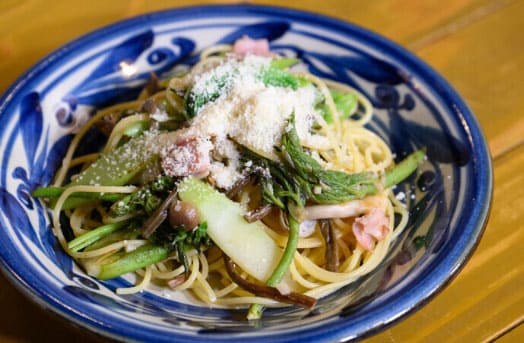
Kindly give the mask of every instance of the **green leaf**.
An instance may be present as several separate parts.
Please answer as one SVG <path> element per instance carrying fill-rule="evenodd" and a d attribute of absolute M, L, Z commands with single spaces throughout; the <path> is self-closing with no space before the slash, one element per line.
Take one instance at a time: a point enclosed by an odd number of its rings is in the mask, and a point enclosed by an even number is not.
<path fill-rule="evenodd" d="M 335 106 L 340 117 L 340 119 L 347 119 L 351 114 L 355 112 L 358 105 L 358 99 L 356 95 L 352 93 L 345 93 L 334 90 L 330 90 L 331 95 L 335 104 Z M 333 124 L 333 115 L 330 110 L 325 101 L 325 98 L 322 97 L 317 105 L 317 109 L 328 124 Z"/>
<path fill-rule="evenodd" d="M 413 173 L 426 157 L 423 150 L 416 151 L 396 166 L 386 172 L 385 184 L 380 186 L 381 181 L 375 174 L 366 172 L 349 174 L 341 171 L 323 169 L 318 161 L 308 154 L 301 146 L 292 117 L 290 123 L 290 128 L 283 134 L 281 154 L 283 154 L 282 163 L 271 161 L 252 152 L 246 152 L 247 160 L 251 160 L 257 165 L 261 182 L 263 199 L 266 203 L 273 204 L 285 210 L 289 200 L 300 206 L 309 200 L 319 204 L 335 204 L 363 198 L 368 195 L 374 194 L 383 188 L 388 188 L 400 182 Z"/>
<path fill-rule="evenodd" d="M 294 58 L 276 58 L 271 61 L 270 66 L 272 68 L 283 70 L 288 68 L 300 62 L 300 59 Z"/>
<path fill-rule="evenodd" d="M 280 69 L 272 68 L 268 68 L 262 70 L 259 77 L 266 86 L 282 87 L 286 87 L 295 90 L 301 85 L 299 79 L 292 75 L 287 72 Z"/>
<path fill-rule="evenodd" d="M 205 89 L 211 89 L 212 91 L 197 92 L 192 88 L 186 93 L 185 97 L 186 107 L 186 111 L 189 119 L 195 117 L 198 113 L 202 107 L 203 107 L 208 103 L 214 101 L 230 88 L 230 82 L 227 81 L 232 77 L 229 75 L 219 77 L 215 75 L 210 80 L 206 85 Z"/>
<path fill-rule="evenodd" d="M 123 216 L 130 213 L 145 213 L 148 215 L 152 214 L 162 201 L 162 200 L 175 185 L 175 179 L 168 176 L 160 176 L 155 180 L 136 191 L 124 197 L 112 205 L 110 209 L 110 214 L 113 216 Z"/>

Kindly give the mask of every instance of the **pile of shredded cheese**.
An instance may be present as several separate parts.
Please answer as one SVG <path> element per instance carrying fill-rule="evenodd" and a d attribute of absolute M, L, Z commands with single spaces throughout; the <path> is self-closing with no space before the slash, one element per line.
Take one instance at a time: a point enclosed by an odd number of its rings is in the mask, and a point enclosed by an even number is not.
<path fill-rule="evenodd" d="M 170 173 L 177 175 L 185 174 L 188 162 L 194 163 L 195 153 L 203 157 L 213 155 L 209 175 L 219 188 L 228 189 L 242 176 L 239 170 L 239 154 L 233 141 L 269 159 L 278 159 L 273 149 L 281 145 L 280 141 L 291 115 L 295 116 L 296 127 L 300 140 L 306 144 L 313 141 L 317 146 L 327 144 L 327 138 L 311 133 L 311 125 L 323 119 L 315 109 L 315 103 L 319 95 L 314 86 L 299 87 L 295 90 L 290 88 L 265 85 L 257 76 L 263 68 L 268 68 L 271 58 L 250 55 L 241 61 L 234 59 L 227 60 L 215 69 L 193 77 L 194 81 L 192 92 L 198 94 L 212 94 L 220 90 L 217 80 L 221 80 L 221 87 L 227 89 L 217 99 L 209 102 L 198 111 L 188 127 L 169 134 L 161 139 L 159 146 L 163 147 L 161 154 L 163 158 L 170 166 Z M 174 149 L 165 148 L 181 139 L 196 140 L 200 143 L 191 148 L 185 147 Z"/>

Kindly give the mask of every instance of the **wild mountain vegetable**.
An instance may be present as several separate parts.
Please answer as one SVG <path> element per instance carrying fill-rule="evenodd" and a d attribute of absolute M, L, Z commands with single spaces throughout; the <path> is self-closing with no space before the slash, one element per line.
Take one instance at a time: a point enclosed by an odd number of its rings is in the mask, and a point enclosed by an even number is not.
<path fill-rule="evenodd" d="M 147 215 L 151 215 L 160 204 L 167 194 L 175 185 L 175 178 L 162 175 L 150 183 L 144 186 L 135 192 L 128 195 L 122 198 L 111 206 L 110 211 L 111 215 L 115 216 L 123 216 L 129 214 L 144 213 Z"/>
<path fill-rule="evenodd" d="M 413 153 L 386 173 L 385 184 L 381 186 L 381 181 L 376 174 L 366 172 L 349 174 L 339 171 L 323 169 L 320 163 L 302 149 L 292 118 L 289 129 L 282 135 L 282 148 L 280 152 L 283 157 L 281 162 L 275 162 L 256 155 L 251 152 L 246 152 L 248 159 L 253 160 L 260 168 L 252 168 L 257 171 L 268 169 L 269 173 L 260 173 L 261 182 L 263 191 L 263 198 L 266 202 L 284 209 L 286 207 L 284 199 L 289 199 L 298 205 L 303 205 L 307 200 L 320 204 L 335 204 L 363 198 L 367 195 L 373 194 L 383 188 L 388 188 L 398 183 L 415 171 L 425 157 L 424 150 L 419 150 Z"/>
<path fill-rule="evenodd" d="M 189 265 L 187 255 L 187 251 L 194 249 L 200 250 L 211 245 L 212 242 L 207 234 L 207 224 L 203 223 L 189 233 L 183 226 L 174 229 L 167 225 L 161 226 L 150 239 L 151 242 L 132 251 L 127 253 L 123 252 L 118 253 L 105 260 L 97 261 L 90 261 L 85 264 L 89 274 L 103 280 L 117 277 L 126 273 L 135 271 L 151 264 L 165 259 L 172 251 L 176 251 L 178 259 L 183 265 L 187 273 L 189 270 Z M 71 251 L 77 252 L 85 248 L 88 252 L 92 246 L 106 238 L 110 238 L 111 233 L 119 234 L 117 231 L 130 225 L 128 221 L 104 225 L 77 237 L 67 245 Z M 139 235 L 137 230 L 124 232 L 125 236 L 121 235 L 112 239 L 117 241 L 129 237 L 135 237 Z M 100 246 L 103 246 L 111 243 L 109 240 Z"/>
<path fill-rule="evenodd" d="M 130 221 L 128 225 L 127 225 L 102 237 L 102 236 L 92 243 L 90 245 L 86 246 L 84 250 L 85 252 L 95 250 L 109 245 L 114 243 L 123 241 L 128 240 L 133 240 L 139 238 L 140 234 L 140 227 L 138 222 L 134 221 Z"/>
<path fill-rule="evenodd" d="M 287 294 L 283 294 L 274 287 L 271 287 L 250 282 L 240 276 L 236 271 L 236 265 L 231 259 L 224 255 L 225 264 L 228 274 L 233 281 L 242 288 L 257 296 L 261 296 L 287 303 L 301 306 L 310 309 L 315 305 L 316 299 L 299 293 L 291 292 Z"/>
<path fill-rule="evenodd" d="M 44 187 L 37 189 L 33 192 L 33 196 L 38 197 L 44 197 L 57 198 L 68 187 L 77 185 L 121 186 L 129 183 L 132 179 L 138 175 L 149 165 L 155 162 L 159 157 L 149 149 L 147 142 L 151 139 L 151 135 L 141 135 L 133 138 L 109 152 L 101 154 L 96 161 L 80 173 L 67 185 L 63 187 Z M 62 207 L 64 209 L 70 209 L 91 203 L 95 200 L 102 200 L 115 201 L 121 198 L 122 195 L 80 192 L 74 194 L 65 201 Z M 56 199 L 52 199 L 49 206 L 53 207 Z"/>
<path fill-rule="evenodd" d="M 72 195 L 73 198 L 85 199 L 100 200 L 111 202 L 114 202 L 121 199 L 123 196 L 118 193 L 110 193 L 88 192 L 77 192 Z M 45 198 L 57 198 L 67 189 L 64 187 L 46 186 L 48 187 L 40 187 L 33 191 L 32 194 L 34 197 Z"/>
<path fill-rule="evenodd" d="M 189 264 L 186 252 L 192 249 L 199 251 L 210 246 L 213 243 L 207 233 L 207 223 L 203 222 L 197 226 L 194 230 L 188 231 L 183 225 L 176 228 L 173 228 L 165 224 L 159 227 L 150 239 L 158 245 L 160 245 L 170 250 L 176 250 L 178 259 L 183 265 L 186 273 L 189 273 Z"/>
<path fill-rule="evenodd" d="M 346 119 L 355 112 L 358 106 L 358 99 L 356 95 L 352 93 L 344 93 L 332 90 L 330 92 L 336 107 L 337 111 L 339 114 L 340 119 Z M 318 108 L 326 122 L 329 124 L 333 124 L 333 115 L 330 110 L 325 101 L 324 97 L 321 97 Z"/>
<path fill-rule="evenodd" d="M 350 174 L 339 171 L 323 169 L 318 161 L 313 158 L 303 150 L 298 137 L 292 116 L 289 127 L 282 137 L 282 147 L 280 152 L 283 162 L 279 163 L 256 155 L 247 151 L 248 159 L 255 162 L 259 167 L 251 168 L 260 174 L 264 202 L 278 206 L 287 214 L 289 229 L 287 245 L 279 263 L 266 283 L 266 285 L 273 287 L 279 283 L 292 262 L 292 258 L 297 248 L 299 227 L 302 210 L 307 200 L 320 204 L 329 204 L 340 203 L 363 198 L 367 195 L 376 193 L 381 188 L 378 177 L 371 173 L 358 173 Z M 386 175 L 386 183 L 385 188 L 399 182 L 412 173 L 423 159 L 425 155 L 423 151 L 416 151 Z M 248 313 L 248 319 L 257 319 L 261 317 L 263 308 L 260 304 L 252 304 Z"/>
<path fill-rule="evenodd" d="M 114 278 L 129 272 L 132 272 L 149 265 L 163 260 L 167 258 L 171 252 L 176 250 L 178 259 L 183 265 L 187 274 L 189 267 L 187 256 L 187 251 L 194 249 L 200 250 L 211 245 L 212 242 L 206 232 L 207 224 L 203 223 L 191 232 L 187 232 L 184 228 L 173 229 L 165 226 L 151 237 L 151 242 L 130 252 L 120 252 L 110 257 L 109 259 L 96 262 L 91 261 L 85 264 L 87 270 L 89 274 L 102 280 Z M 69 243 L 69 248 L 75 252 L 87 247 L 95 241 L 104 237 L 110 233 L 120 229 L 126 225 L 123 221 L 122 223 L 105 225 L 76 238 Z M 129 234 L 134 232 L 126 232 Z"/>

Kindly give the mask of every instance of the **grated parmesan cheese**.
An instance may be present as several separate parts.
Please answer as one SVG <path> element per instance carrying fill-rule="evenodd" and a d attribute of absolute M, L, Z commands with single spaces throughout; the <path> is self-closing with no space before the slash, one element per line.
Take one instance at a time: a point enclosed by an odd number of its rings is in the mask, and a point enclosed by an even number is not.
<path fill-rule="evenodd" d="M 274 160 L 278 159 L 274 148 L 281 145 L 280 141 L 290 117 L 294 113 L 297 132 L 301 141 L 322 145 L 324 137 L 310 134 L 312 124 L 320 118 L 314 107 L 318 91 L 312 86 L 299 87 L 295 90 L 283 87 L 266 86 L 257 76 L 261 69 L 269 66 L 271 58 L 249 55 L 243 60 L 228 60 L 216 68 L 194 77 L 195 82 L 192 87 L 192 92 L 196 94 L 203 93 L 211 94 L 220 91 L 222 95 L 202 106 L 187 128 L 160 136 L 159 140 L 164 170 L 170 175 L 190 175 L 192 169 L 199 169 L 201 176 L 210 176 L 220 188 L 229 189 L 242 175 L 240 171 L 239 153 L 233 141 L 263 156 Z M 193 168 L 188 166 L 197 162 L 209 162 L 208 168 Z M 188 147 L 179 143 L 188 141 L 200 142 L 198 147 Z M 213 158 L 208 161 L 202 156 L 213 154 Z"/>

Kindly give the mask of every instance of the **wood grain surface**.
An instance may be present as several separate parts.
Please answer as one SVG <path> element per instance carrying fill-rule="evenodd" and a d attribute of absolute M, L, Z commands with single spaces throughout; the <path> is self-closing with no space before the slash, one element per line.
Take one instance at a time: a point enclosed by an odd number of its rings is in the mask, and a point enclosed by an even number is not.
<path fill-rule="evenodd" d="M 495 186 L 491 215 L 484 235 L 475 253 L 460 274 L 437 296 L 420 310 L 384 331 L 367 339 L 366 342 L 524 342 L 524 186 L 524 1 L 510 0 L 458 0 L 454 1 L 424 0 L 333 0 L 320 2 L 316 0 L 285 1 L 248 1 L 252 3 L 291 7 L 328 15 L 357 24 L 382 34 L 417 54 L 445 77 L 464 98 L 477 117 L 486 137 L 493 157 Z M 210 3 L 234 3 L 238 1 L 147 1 L 143 0 L 117 1 L 95 0 L 82 2 L 33 0 L 2 0 L 0 7 L 0 93 L 5 91 L 27 68 L 61 45 L 90 31 L 131 16 L 167 8 Z M 0 301 L 3 306 L 0 316 L 0 342 L 46 341 L 66 341 L 96 342 L 107 340 L 76 327 L 30 301 L 10 284 L 4 276 L 0 275 Z"/>

